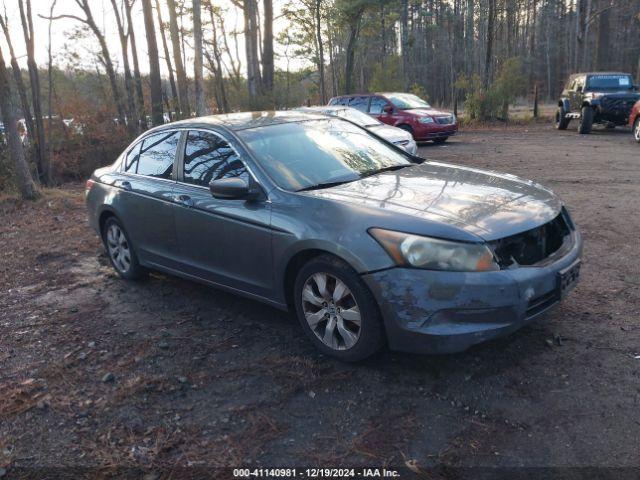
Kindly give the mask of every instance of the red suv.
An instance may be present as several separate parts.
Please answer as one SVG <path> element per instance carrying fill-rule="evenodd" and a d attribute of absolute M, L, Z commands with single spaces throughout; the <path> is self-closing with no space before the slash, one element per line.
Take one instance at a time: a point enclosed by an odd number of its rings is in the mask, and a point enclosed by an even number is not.
<path fill-rule="evenodd" d="M 457 119 L 453 113 L 434 109 L 425 101 L 415 95 L 407 93 L 376 93 L 374 94 L 357 94 L 334 97 L 329 101 L 329 105 L 342 105 L 352 107 L 375 117 L 385 123 L 405 130 L 411 133 L 416 141 L 424 141 L 431 140 L 437 143 L 444 143 L 448 138 L 456 133 L 458 129 Z"/>

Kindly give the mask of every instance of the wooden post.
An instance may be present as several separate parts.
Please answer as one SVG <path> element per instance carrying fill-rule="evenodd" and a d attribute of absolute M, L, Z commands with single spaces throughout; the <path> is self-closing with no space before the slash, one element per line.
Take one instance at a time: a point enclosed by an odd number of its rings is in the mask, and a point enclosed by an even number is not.
<path fill-rule="evenodd" d="M 538 104 L 538 85 L 537 82 L 534 86 L 534 99 L 533 112 L 533 116 L 536 120 L 537 119 L 539 115 Z"/>

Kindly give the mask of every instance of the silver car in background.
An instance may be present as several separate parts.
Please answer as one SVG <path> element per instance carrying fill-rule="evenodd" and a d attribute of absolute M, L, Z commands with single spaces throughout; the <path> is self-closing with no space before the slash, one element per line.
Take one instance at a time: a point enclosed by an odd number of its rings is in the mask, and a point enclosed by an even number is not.
<path fill-rule="evenodd" d="M 366 129 L 387 141 L 403 149 L 413 155 L 417 154 L 418 147 L 411 133 L 400 128 L 388 125 L 354 108 L 342 106 L 319 106 L 317 107 L 308 107 L 297 109 L 301 111 L 339 117 L 348 120 Z"/>

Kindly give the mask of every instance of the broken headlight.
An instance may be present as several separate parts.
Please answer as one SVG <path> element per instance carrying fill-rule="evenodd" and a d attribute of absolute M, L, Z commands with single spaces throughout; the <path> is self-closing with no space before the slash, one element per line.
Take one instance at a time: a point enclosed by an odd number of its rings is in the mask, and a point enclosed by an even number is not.
<path fill-rule="evenodd" d="M 489 247 L 483 244 L 465 243 L 445 240 L 381 229 L 373 228 L 368 231 L 399 266 L 407 266 L 424 269 L 467 272 L 476 271 L 493 271 L 501 269 L 495 261 L 493 253 Z"/>

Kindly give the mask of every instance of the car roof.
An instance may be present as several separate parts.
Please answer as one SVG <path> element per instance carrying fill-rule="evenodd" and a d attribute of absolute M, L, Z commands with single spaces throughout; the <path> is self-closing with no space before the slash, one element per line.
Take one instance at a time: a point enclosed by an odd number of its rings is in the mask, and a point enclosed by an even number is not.
<path fill-rule="evenodd" d="M 302 112 L 307 112 L 311 113 L 320 112 L 332 111 L 349 110 L 354 109 L 351 107 L 344 105 L 323 105 L 325 106 L 302 107 L 295 110 Z"/>
<path fill-rule="evenodd" d="M 629 73 L 612 71 L 592 71 L 590 72 L 584 72 L 573 74 L 572 77 L 574 76 L 578 76 L 603 75 L 620 75 L 633 76 Z"/>
<path fill-rule="evenodd" d="M 294 123 L 325 118 L 320 115 L 312 113 L 307 113 L 300 111 L 256 111 L 206 116 L 187 119 L 166 124 L 153 129 L 157 131 L 178 127 L 190 127 L 194 128 L 199 127 L 216 126 L 233 131 L 237 131 L 254 128 L 287 123 Z"/>

